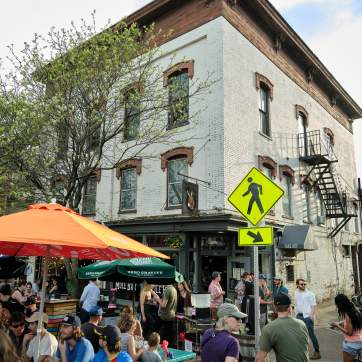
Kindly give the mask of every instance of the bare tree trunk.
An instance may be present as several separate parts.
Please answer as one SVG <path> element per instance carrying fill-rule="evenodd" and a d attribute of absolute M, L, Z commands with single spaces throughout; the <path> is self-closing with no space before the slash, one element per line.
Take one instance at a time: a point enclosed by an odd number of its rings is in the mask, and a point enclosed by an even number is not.
<path fill-rule="evenodd" d="M 68 281 L 71 283 L 72 287 L 71 297 L 73 298 L 77 298 L 77 300 L 80 296 L 80 292 L 79 281 L 77 276 L 78 268 L 78 260 L 79 259 L 75 258 L 69 259 L 67 258 L 63 260 L 66 268 L 67 276 Z"/>

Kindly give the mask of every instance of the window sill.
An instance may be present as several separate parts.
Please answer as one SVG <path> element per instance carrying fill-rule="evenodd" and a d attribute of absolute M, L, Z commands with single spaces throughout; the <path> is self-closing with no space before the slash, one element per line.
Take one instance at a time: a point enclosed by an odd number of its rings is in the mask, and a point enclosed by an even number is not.
<path fill-rule="evenodd" d="M 137 213 L 137 209 L 125 209 L 123 210 L 119 210 L 118 213 L 119 214 L 136 213 Z"/>
<path fill-rule="evenodd" d="M 305 224 L 314 225 L 314 223 L 312 221 L 306 220 L 304 218 L 303 223 Z"/>
<path fill-rule="evenodd" d="M 82 212 L 82 214 L 80 215 L 87 217 L 92 216 L 96 216 L 96 211 L 92 212 Z"/>
<path fill-rule="evenodd" d="M 259 134 L 270 141 L 272 141 L 272 137 L 266 134 L 261 131 L 259 131 Z"/>
<path fill-rule="evenodd" d="M 167 131 L 170 130 L 174 129 L 188 125 L 189 125 L 189 121 L 183 121 L 185 122 L 181 122 L 172 126 L 170 126 L 168 125 L 166 129 Z"/>
<path fill-rule="evenodd" d="M 181 204 L 179 205 L 171 206 L 167 206 L 166 205 L 165 210 L 169 210 L 182 209 L 182 205 Z"/>
<path fill-rule="evenodd" d="M 282 218 L 290 220 L 294 220 L 294 217 L 289 215 L 284 215 L 283 213 Z"/>

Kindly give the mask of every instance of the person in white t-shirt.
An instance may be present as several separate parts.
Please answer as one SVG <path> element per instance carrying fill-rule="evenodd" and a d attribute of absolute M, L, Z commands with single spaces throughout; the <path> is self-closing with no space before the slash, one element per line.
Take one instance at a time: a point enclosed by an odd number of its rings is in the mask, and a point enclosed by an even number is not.
<path fill-rule="evenodd" d="M 301 320 L 305 323 L 308 330 L 308 333 L 313 345 L 314 350 L 314 354 L 309 358 L 312 360 L 321 359 L 321 356 L 319 348 L 319 344 L 316 336 L 314 332 L 314 324 L 316 309 L 316 299 L 314 294 L 306 288 L 306 284 L 305 280 L 300 278 L 296 280 L 297 288 L 295 294 L 295 308 L 296 318 Z"/>
<path fill-rule="evenodd" d="M 58 346 L 58 342 L 55 336 L 51 334 L 46 330 L 46 326 L 48 322 L 48 318 L 47 314 L 43 313 L 43 325 L 41 333 L 40 346 L 38 341 L 40 337 L 36 336 L 36 332 L 38 321 L 40 316 L 40 312 L 35 312 L 32 316 L 25 320 L 29 323 L 29 328 L 34 336 L 31 340 L 27 349 L 26 354 L 28 361 L 41 362 L 45 361 L 49 357 L 54 357 L 56 353 Z M 37 358 L 35 357 L 38 353 L 36 353 L 38 349 L 39 344 L 39 357 Z"/>

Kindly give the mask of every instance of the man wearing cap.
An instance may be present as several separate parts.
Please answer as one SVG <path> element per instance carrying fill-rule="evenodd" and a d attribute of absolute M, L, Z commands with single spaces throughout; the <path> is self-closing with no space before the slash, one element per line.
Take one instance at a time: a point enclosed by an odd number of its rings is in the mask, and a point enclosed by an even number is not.
<path fill-rule="evenodd" d="M 233 304 L 228 303 L 224 303 L 219 306 L 217 313 L 218 320 L 215 327 L 208 330 L 203 334 L 201 342 L 201 361 L 206 362 L 237 362 L 239 359 L 240 346 L 238 340 L 232 336 L 231 332 L 239 332 L 241 327 L 241 319 L 247 317 L 247 315 L 239 311 L 237 307 Z"/>
<path fill-rule="evenodd" d="M 80 313 L 80 318 L 82 323 L 88 322 L 89 320 L 89 312 L 92 308 L 97 306 L 100 296 L 100 290 L 98 286 L 96 284 L 96 279 L 91 279 L 88 284 L 84 289 L 82 294 L 80 298 L 80 303 L 82 303 L 82 307 Z"/>
<path fill-rule="evenodd" d="M 285 294 L 289 294 L 288 291 L 288 290 L 283 284 L 282 278 L 279 276 L 275 276 L 273 279 L 273 284 L 274 282 L 273 289 L 273 293 L 272 291 L 273 298 L 277 295 L 281 293 Z"/>
<path fill-rule="evenodd" d="M 279 362 L 309 362 L 308 347 L 308 332 L 304 323 L 291 316 L 291 301 L 288 295 L 282 293 L 275 296 L 274 301 L 274 305 L 275 309 L 278 314 L 278 318 L 267 325 L 263 328 L 260 340 L 260 349 L 256 356 L 255 362 L 266 362 L 268 353 L 273 349 L 276 355 L 276 360 Z"/>
<path fill-rule="evenodd" d="M 223 303 L 223 297 L 225 293 L 222 289 L 220 282 L 221 280 L 221 273 L 214 271 L 211 276 L 212 280 L 208 288 L 208 292 L 209 292 L 211 296 L 210 302 L 211 318 L 214 320 L 218 319 L 217 318 L 217 310 L 219 306 Z"/>
<path fill-rule="evenodd" d="M 83 333 L 81 331 L 81 323 L 79 317 L 72 315 L 66 315 L 61 323 L 60 332 L 60 339 L 56 356 L 61 362 L 91 362 L 94 357 L 94 351 L 92 345 L 88 340 L 83 337 Z"/>
<path fill-rule="evenodd" d="M 121 350 L 122 344 L 121 339 L 121 335 L 118 327 L 107 325 L 102 331 L 99 335 L 99 343 L 101 348 L 96 354 L 92 362 L 132 362 L 132 359 L 128 353 Z"/>
<path fill-rule="evenodd" d="M 51 334 L 47 331 L 48 315 L 43 313 L 42 323 L 42 327 L 39 344 L 39 336 L 36 335 L 37 331 L 37 326 L 40 316 L 40 312 L 34 312 L 30 317 L 25 320 L 29 323 L 30 335 L 29 333 L 31 339 L 26 352 L 27 357 L 29 362 L 33 360 L 35 362 L 43 362 L 49 357 L 55 357 L 56 352 L 58 347 L 58 342 L 55 336 Z M 25 335 L 24 340 L 26 339 L 28 335 Z M 39 346 L 39 354 L 37 352 Z M 34 357 L 38 355 L 38 358 Z"/>
<path fill-rule="evenodd" d="M 99 333 L 101 333 L 102 329 L 99 325 L 102 319 L 102 308 L 98 307 L 93 307 L 89 312 L 90 318 L 89 322 L 82 324 L 81 329 L 84 335 L 84 337 L 90 341 L 94 349 L 94 352 L 97 353 L 100 348 L 99 341 Z"/>

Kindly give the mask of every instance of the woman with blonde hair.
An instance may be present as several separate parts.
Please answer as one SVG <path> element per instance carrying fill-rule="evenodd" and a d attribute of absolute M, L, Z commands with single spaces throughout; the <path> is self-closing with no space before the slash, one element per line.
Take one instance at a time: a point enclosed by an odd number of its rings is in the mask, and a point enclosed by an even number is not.
<path fill-rule="evenodd" d="M 139 339 L 143 339 L 143 332 L 141 324 L 139 320 L 137 318 L 136 320 L 136 327 L 134 332 L 134 336 Z M 128 314 L 134 316 L 134 314 L 133 307 L 129 305 L 124 305 L 121 310 L 120 314 L 120 318 L 122 318 L 123 314 Z"/>
<path fill-rule="evenodd" d="M 127 352 L 131 357 L 134 361 L 138 361 L 139 357 L 144 351 L 143 347 L 136 352 L 136 344 L 134 336 L 134 333 L 137 325 L 135 317 L 131 314 L 121 313 L 121 315 L 118 322 L 118 326 L 120 330 L 121 334 L 121 347 L 122 351 Z"/>
<path fill-rule="evenodd" d="M 18 356 L 15 349 L 13 344 L 10 338 L 4 331 L 0 330 L 0 362 L 21 362 L 21 360 Z"/>
<path fill-rule="evenodd" d="M 156 330 L 157 318 L 157 305 L 160 300 L 159 296 L 155 293 L 153 289 L 153 285 L 149 284 L 145 282 L 141 291 L 140 296 L 140 302 L 139 304 L 141 316 L 141 323 L 143 331 L 143 335 L 146 340 L 152 332 Z"/>

